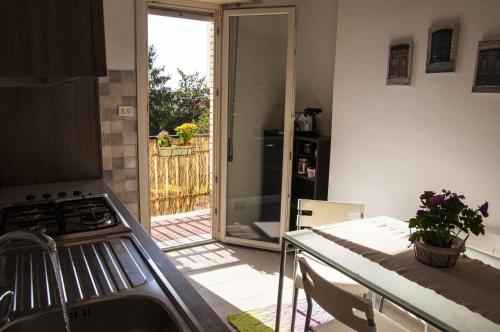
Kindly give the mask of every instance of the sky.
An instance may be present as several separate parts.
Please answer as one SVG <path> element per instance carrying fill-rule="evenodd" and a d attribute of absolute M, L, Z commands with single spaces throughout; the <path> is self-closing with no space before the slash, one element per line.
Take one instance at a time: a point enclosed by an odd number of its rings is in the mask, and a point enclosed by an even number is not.
<path fill-rule="evenodd" d="M 180 77 L 177 72 L 178 67 L 187 74 L 192 74 L 197 72 L 206 77 L 208 69 L 208 29 L 211 22 L 161 16 L 149 14 L 148 17 L 148 41 L 149 45 L 154 45 L 157 54 L 156 65 L 160 65 L 165 67 L 165 72 L 171 75 L 171 79 L 167 85 L 175 90 L 178 86 L 178 82 Z"/>

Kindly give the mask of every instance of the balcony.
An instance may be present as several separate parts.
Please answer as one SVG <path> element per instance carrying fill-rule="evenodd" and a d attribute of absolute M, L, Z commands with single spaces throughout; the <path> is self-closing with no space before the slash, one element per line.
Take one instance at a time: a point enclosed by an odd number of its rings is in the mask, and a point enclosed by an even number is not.
<path fill-rule="evenodd" d="M 209 135 L 196 135 L 192 141 L 193 150 L 187 155 L 179 156 L 163 157 L 159 153 L 155 137 L 150 137 L 149 144 L 149 177 L 150 199 L 151 233 L 152 237 L 162 249 L 167 249 L 211 239 L 211 221 L 210 212 L 211 190 L 211 168 L 210 139 Z M 175 144 L 179 144 L 177 137 L 173 136 Z"/>

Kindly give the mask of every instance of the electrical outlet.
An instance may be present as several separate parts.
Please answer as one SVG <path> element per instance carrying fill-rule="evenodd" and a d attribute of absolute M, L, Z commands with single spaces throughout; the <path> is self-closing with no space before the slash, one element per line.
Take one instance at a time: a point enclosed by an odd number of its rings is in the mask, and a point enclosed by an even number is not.
<path fill-rule="evenodd" d="M 237 201 L 239 202 L 234 202 L 234 210 L 241 210 L 245 209 L 246 205 L 244 201 Z"/>
<path fill-rule="evenodd" d="M 119 106 L 118 108 L 118 112 L 120 117 L 129 117 L 134 116 L 134 107 L 132 106 Z"/>

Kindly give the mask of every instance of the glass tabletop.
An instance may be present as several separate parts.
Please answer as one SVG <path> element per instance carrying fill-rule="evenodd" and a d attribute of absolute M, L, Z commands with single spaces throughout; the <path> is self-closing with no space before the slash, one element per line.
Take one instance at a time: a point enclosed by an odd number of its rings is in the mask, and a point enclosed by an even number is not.
<path fill-rule="evenodd" d="M 500 326 L 477 313 L 473 312 L 466 307 L 410 280 L 401 275 L 382 266 L 338 244 L 311 230 L 307 229 L 285 233 L 282 237 L 294 246 L 314 256 L 323 262 L 350 277 L 375 292 L 433 325 L 444 330 L 451 331 L 500 331 Z M 314 228 L 322 231 L 333 229 L 342 225 L 344 231 L 350 227 L 354 230 L 362 223 L 387 223 L 401 231 L 408 230 L 407 224 L 391 217 L 376 217 Z"/>

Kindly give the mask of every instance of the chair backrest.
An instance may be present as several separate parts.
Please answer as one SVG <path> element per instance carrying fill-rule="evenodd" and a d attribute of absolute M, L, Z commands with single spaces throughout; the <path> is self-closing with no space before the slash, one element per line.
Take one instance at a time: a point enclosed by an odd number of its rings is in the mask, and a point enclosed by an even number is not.
<path fill-rule="evenodd" d="M 500 235 L 493 233 L 486 228 L 484 235 L 480 236 L 471 235 L 468 240 L 466 244 L 467 249 L 470 249 L 470 253 L 475 255 L 470 256 L 473 258 L 477 258 L 485 263 L 497 268 L 500 268 Z M 475 253 L 479 253 L 479 257 L 476 257 Z"/>
<path fill-rule="evenodd" d="M 324 225 L 362 218 L 364 217 L 364 204 L 355 202 L 323 201 L 317 200 L 299 199 L 298 204 L 297 227 L 311 227 Z"/>
<path fill-rule="evenodd" d="M 299 263 L 302 274 L 303 282 L 306 295 L 311 298 L 320 306 L 331 315 L 344 324 L 357 331 L 364 332 L 375 332 L 376 328 L 374 318 L 374 313 L 372 303 L 369 299 L 360 297 L 343 290 L 339 288 L 319 275 L 307 262 L 304 257 L 299 257 Z M 366 319 L 354 314 L 353 308 L 365 314 Z"/>

